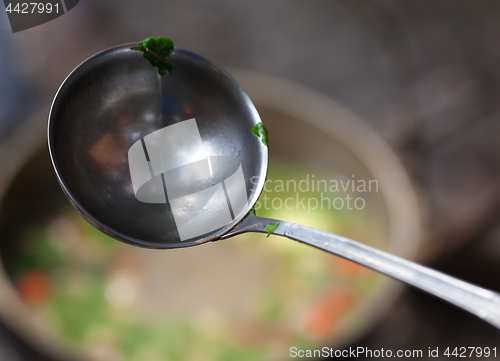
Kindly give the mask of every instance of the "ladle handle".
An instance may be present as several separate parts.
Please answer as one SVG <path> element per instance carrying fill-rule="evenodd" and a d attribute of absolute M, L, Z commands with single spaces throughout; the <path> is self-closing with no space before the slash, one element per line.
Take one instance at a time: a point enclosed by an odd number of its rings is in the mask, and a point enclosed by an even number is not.
<path fill-rule="evenodd" d="M 222 238 L 227 238 L 241 233 L 252 232 L 267 233 L 266 225 L 274 225 L 281 222 L 273 234 L 284 236 L 340 256 L 400 280 L 449 302 L 479 317 L 500 329 L 500 294 L 477 286 L 390 254 L 347 238 L 312 228 L 292 223 L 250 215 Z"/>

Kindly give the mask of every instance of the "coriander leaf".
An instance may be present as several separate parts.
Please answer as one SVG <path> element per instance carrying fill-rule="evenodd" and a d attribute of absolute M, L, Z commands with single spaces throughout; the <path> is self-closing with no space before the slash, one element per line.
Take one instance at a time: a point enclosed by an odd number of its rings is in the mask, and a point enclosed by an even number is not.
<path fill-rule="evenodd" d="M 167 57 L 171 54 L 174 49 L 174 44 L 172 40 L 168 38 L 162 37 L 161 36 L 156 38 L 152 37 L 146 39 L 138 43 L 143 47 L 153 51 L 162 56 Z"/>
<path fill-rule="evenodd" d="M 139 42 L 140 46 L 138 47 L 132 47 L 131 50 L 139 51 L 143 52 L 143 57 L 150 62 L 152 66 L 157 68 L 160 75 L 164 74 L 165 70 L 171 73 L 174 68 L 169 64 L 168 64 L 166 59 L 168 58 L 174 49 L 174 44 L 171 39 L 159 36 L 161 37 L 154 38 L 156 37 L 151 37 Z"/>
<path fill-rule="evenodd" d="M 266 146 L 268 147 L 268 131 L 261 121 L 252 128 L 252 133 L 261 139 L 262 143 Z"/>
<path fill-rule="evenodd" d="M 256 212 L 254 208 L 250 211 L 251 216 L 252 215 L 256 215 Z"/>
<path fill-rule="evenodd" d="M 277 228 L 278 227 L 280 223 L 278 222 L 273 226 L 269 225 L 271 224 L 266 225 L 266 229 L 268 233 L 267 236 L 268 237 L 273 233 L 274 233 Z"/>

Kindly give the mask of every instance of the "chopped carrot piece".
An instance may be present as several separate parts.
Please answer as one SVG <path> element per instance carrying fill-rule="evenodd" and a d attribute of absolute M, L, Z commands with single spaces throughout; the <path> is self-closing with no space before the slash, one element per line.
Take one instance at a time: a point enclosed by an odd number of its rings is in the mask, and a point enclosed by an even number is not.
<path fill-rule="evenodd" d="M 38 305 L 44 302 L 48 297 L 50 293 L 51 285 L 50 278 L 45 272 L 36 270 L 37 271 L 30 271 L 25 273 L 18 278 L 15 283 L 16 288 L 22 299 L 28 304 L 34 306 Z"/>
<path fill-rule="evenodd" d="M 316 305 L 313 306 L 306 319 L 306 330 L 313 335 L 317 337 L 326 337 L 331 336 L 337 332 L 337 322 L 340 316 L 348 310 L 355 302 L 356 297 L 352 292 L 346 289 L 336 289 L 326 292 Z"/>

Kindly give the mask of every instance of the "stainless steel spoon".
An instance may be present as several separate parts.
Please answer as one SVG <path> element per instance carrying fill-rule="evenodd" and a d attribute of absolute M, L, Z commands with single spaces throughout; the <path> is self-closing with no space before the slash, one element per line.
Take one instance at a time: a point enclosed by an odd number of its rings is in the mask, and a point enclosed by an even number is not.
<path fill-rule="evenodd" d="M 268 149 L 250 130 L 261 120 L 249 97 L 230 75 L 214 64 L 190 52 L 176 48 L 168 60 L 175 70 L 161 77 L 140 52 L 129 50 L 134 44 L 127 44 L 100 52 L 79 65 L 65 80 L 56 94 L 49 116 L 48 137 L 50 156 L 60 184 L 69 201 L 88 222 L 111 237 L 134 246 L 160 249 L 192 246 L 248 232 L 267 232 L 266 225 L 276 225 L 277 220 L 260 218 L 250 213 L 263 189 L 268 167 Z M 496 293 L 343 237 L 297 224 L 281 221 L 274 234 L 290 238 L 351 260 L 412 285 L 466 310 L 500 329 L 500 295 Z M 172 136 L 168 142 L 155 143 L 154 135 L 162 129 L 183 123 L 194 118 L 199 132 L 189 139 L 201 145 L 206 155 L 200 155 L 184 146 L 190 142 Z M 186 221 L 192 208 L 207 215 L 207 202 L 214 199 L 217 191 L 224 195 L 229 210 L 223 218 L 191 222 Z M 243 173 L 242 184 L 247 201 L 235 207 L 229 179 L 239 169 Z M 214 189 L 210 197 L 195 198 L 196 191 Z M 219 172 L 218 160 L 237 159 Z M 201 224 L 207 225 L 203 234 L 189 232 Z M 203 167 L 210 171 L 210 177 L 198 177 Z M 167 147 L 169 161 L 159 149 L 163 146 Z M 137 185 L 148 184 L 142 191 Z M 199 168 L 191 166 L 198 159 Z M 208 207 L 209 215 L 217 210 Z M 177 148 L 168 148 L 168 144 L 175 144 Z M 168 166 L 173 161 L 178 167 Z"/>

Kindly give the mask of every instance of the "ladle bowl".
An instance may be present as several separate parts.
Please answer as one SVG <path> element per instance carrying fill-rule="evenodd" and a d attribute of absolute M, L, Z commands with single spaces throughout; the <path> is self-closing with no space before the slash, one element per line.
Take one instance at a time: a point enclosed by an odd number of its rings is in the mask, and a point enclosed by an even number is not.
<path fill-rule="evenodd" d="M 242 219 L 257 200 L 265 180 L 268 163 L 268 151 L 251 131 L 260 118 L 252 102 L 234 79 L 221 68 L 190 52 L 176 48 L 168 61 L 174 68 L 173 73 L 162 76 L 142 57 L 142 53 L 130 49 L 134 44 L 125 44 L 102 52 L 85 61 L 70 74 L 57 92 L 50 114 L 48 135 L 50 153 L 60 184 L 71 203 L 86 220 L 101 231 L 125 243 L 151 248 L 167 248 L 191 246 L 218 239 Z M 147 203 L 136 200 L 129 169 L 128 152 L 134 144 L 154 131 L 195 117 L 206 153 L 212 157 L 229 156 L 238 159 L 246 176 L 246 191 L 249 196 L 245 211 L 235 215 L 234 219 L 220 230 L 180 242 L 170 203 Z M 182 150 L 175 150 L 177 158 L 188 157 Z M 250 182 L 251 177 L 258 180 L 258 187 Z"/>

